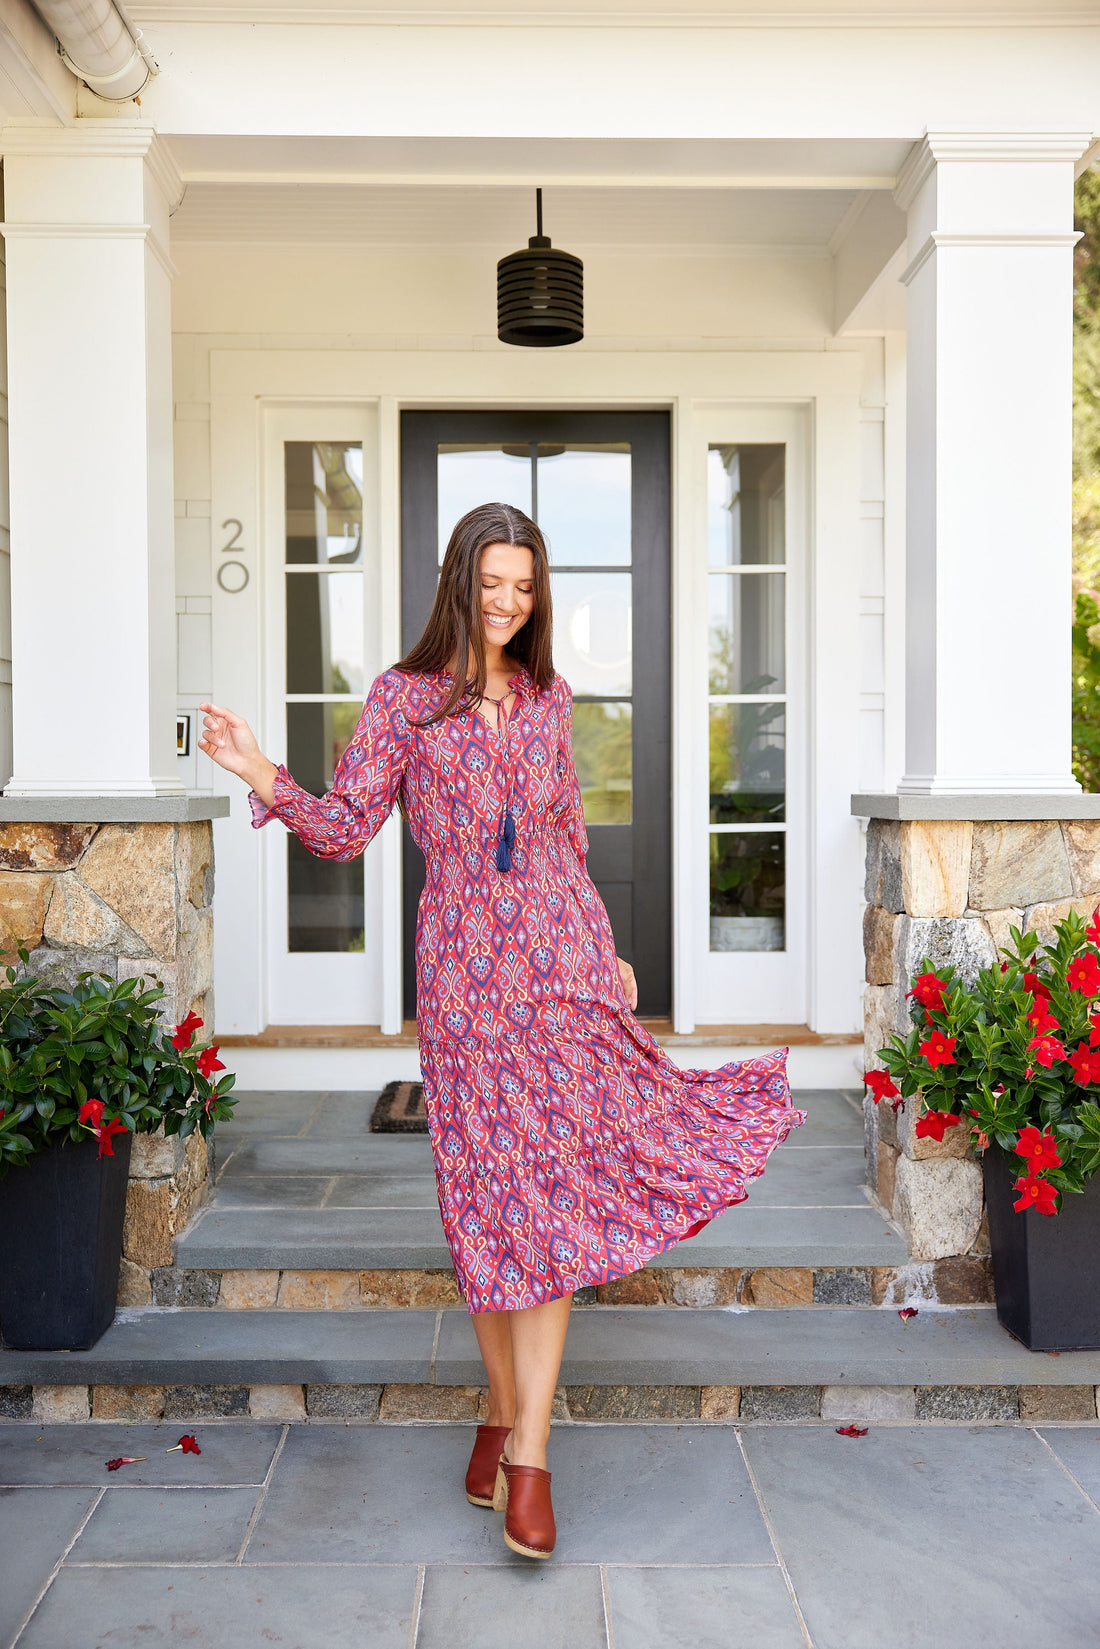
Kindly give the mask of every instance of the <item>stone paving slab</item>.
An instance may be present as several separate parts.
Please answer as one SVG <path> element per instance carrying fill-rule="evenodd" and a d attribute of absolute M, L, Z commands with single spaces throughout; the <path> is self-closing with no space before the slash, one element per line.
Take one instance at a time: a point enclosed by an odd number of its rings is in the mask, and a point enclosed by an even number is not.
<path fill-rule="evenodd" d="M 0 1643 L 8 1645 L 49 1579 L 52 1570 L 88 1515 L 99 1491 L 93 1488 L 32 1487 L 0 1490 Z M 71 1636 L 59 1639 L 58 1644 L 73 1642 Z"/>
<path fill-rule="evenodd" d="M 284 1645 L 288 1649 L 408 1649 L 418 1582 L 416 1567 L 341 1570 L 327 1565 L 268 1571 L 229 1567 L 69 1568 L 61 1571 L 19 1642 L 19 1649 L 78 1649 L 108 1643 L 112 1649 L 136 1649 L 142 1645 L 186 1644 L 188 1649 L 248 1649 L 260 1645 Z M 82 1637 L 72 1636 L 77 1621 Z"/>
<path fill-rule="evenodd" d="M 202 1269 L 338 1269 L 447 1268 L 451 1262 L 433 1192 L 431 1207 L 375 1209 L 367 1218 L 358 1208 L 297 1208 L 291 1215 L 281 1208 L 209 1208 L 176 1241 L 177 1265 Z M 774 1208 L 754 1200 L 751 1189 L 749 1200 L 718 1216 L 697 1236 L 678 1243 L 654 1257 L 649 1264 L 663 1266 L 795 1266 L 898 1265 L 908 1258 L 905 1244 L 872 1205 L 826 1208 Z"/>
<path fill-rule="evenodd" d="M 873 1429 L 860 1439 L 841 1438 L 831 1431 L 744 1430 L 744 1443 L 817 1649 L 928 1649 L 929 1644 L 961 1649 L 1075 1649 L 1098 1640 L 1095 1576 L 1100 1560 L 1100 1516 L 1037 1435 L 1027 1430 L 974 1428 L 970 1430 Z"/>
<path fill-rule="evenodd" d="M 773 1563 L 770 1567 L 611 1567 L 608 1571 L 609 1614 L 614 1625 L 614 1649 L 712 1649 L 797 1649 L 805 1649 L 805 1641 L 780 1568 Z"/>
<path fill-rule="evenodd" d="M 244 1561 L 503 1562 L 526 1570 L 528 1563 L 503 1546 L 500 1516 L 467 1503 L 461 1486 L 474 1433 L 472 1426 L 295 1429 L 288 1437 Z M 591 1433 L 563 1427 L 553 1435 L 551 1468 L 560 1530 L 556 1558 L 559 1562 L 727 1563 L 772 1561 L 771 1545 L 734 1432 L 690 1426 L 601 1427 Z"/>
<path fill-rule="evenodd" d="M 493 1567 L 431 1567 L 425 1577 L 417 1649 L 515 1649 L 522 1640 L 541 1649 L 604 1649 L 607 1642 L 601 1573 L 598 1566 L 563 1565 L 557 1562 Z"/>
<path fill-rule="evenodd" d="M 174 1563 L 234 1562 L 245 1538 L 260 1491 L 259 1487 L 237 1488 L 182 1487 L 160 1488 L 113 1486 L 107 1490 L 72 1549 L 70 1563 L 117 1562 L 121 1553 L 129 1562 L 162 1562 L 169 1553 Z M 218 1450 L 221 1438 L 208 1439 L 204 1453 Z"/>
<path fill-rule="evenodd" d="M 216 1428 L 214 1445 L 205 1448 L 203 1430 L 199 1425 L 113 1423 L 0 1426 L 0 1486 L 53 1485 L 102 1487 L 116 1486 L 127 1491 L 146 1486 L 169 1488 L 207 1488 L 245 1485 L 256 1488 L 263 1483 L 282 1433 L 278 1425 L 237 1424 Z M 106 1470 L 105 1461 L 120 1456 L 148 1457 L 143 1463 L 126 1466 L 122 1483 Z M 202 1451 L 200 1455 L 166 1451 L 177 1442 L 184 1429 L 195 1434 Z"/>
<path fill-rule="evenodd" d="M 905 1326 L 893 1309 L 851 1307 L 704 1309 L 651 1306 L 577 1311 L 570 1325 L 561 1379 L 565 1385 L 940 1386 L 1083 1386 L 1100 1384 L 1100 1352 L 1066 1352 L 1057 1357 L 1028 1350 L 999 1327 L 993 1308 L 922 1309 Z M 0 1352 L 0 1387 L 32 1384 L 180 1384 L 425 1383 L 480 1386 L 484 1376 L 469 1315 L 462 1310 L 166 1311 L 148 1308 L 122 1312 L 94 1349 L 82 1352 Z"/>

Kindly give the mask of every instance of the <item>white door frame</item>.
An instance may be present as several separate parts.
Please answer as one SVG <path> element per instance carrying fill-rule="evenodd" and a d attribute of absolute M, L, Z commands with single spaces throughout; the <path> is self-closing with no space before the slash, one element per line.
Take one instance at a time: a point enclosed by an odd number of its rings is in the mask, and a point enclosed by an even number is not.
<path fill-rule="evenodd" d="M 400 655 L 399 411 L 406 408 L 669 409 L 673 428 L 672 678 L 673 796 L 673 1020 L 681 1034 L 703 1023 L 698 913 L 707 900 L 697 779 L 707 760 L 705 652 L 706 606 L 705 486 L 699 485 L 711 429 L 745 428 L 753 408 L 804 420 L 808 507 L 805 744 L 807 751 L 806 1019 L 814 1030 L 850 1032 L 858 1021 L 861 971 L 859 826 L 849 813 L 849 795 L 858 788 L 858 587 L 860 351 L 857 347 L 820 351 L 613 352 L 268 350 L 211 350 L 212 509 L 217 561 L 219 520 L 240 519 L 244 546 L 261 543 L 264 421 L 275 408 L 376 407 L 378 450 L 378 668 Z M 247 824 L 243 795 L 234 795 L 231 817 L 216 824 L 219 905 L 234 907 L 214 924 L 218 1031 L 256 1034 L 269 1023 L 267 874 Z M 213 695 L 258 723 L 267 688 L 260 662 L 262 610 L 256 578 L 252 594 L 230 596 L 212 586 Z M 395 818 L 367 853 L 364 876 L 377 882 L 380 998 L 361 1019 L 393 1034 L 401 1025 L 400 842 Z M 763 1017 L 730 1000 L 711 1022 L 757 1022 Z M 789 1014 L 775 1007 L 766 1018 L 789 1022 Z"/>

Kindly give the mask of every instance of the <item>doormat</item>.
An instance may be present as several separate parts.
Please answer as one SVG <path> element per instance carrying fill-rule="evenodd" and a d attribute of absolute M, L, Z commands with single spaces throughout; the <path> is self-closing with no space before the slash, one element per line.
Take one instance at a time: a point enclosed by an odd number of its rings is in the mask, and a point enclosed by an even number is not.
<path fill-rule="evenodd" d="M 428 1132 L 428 1121 L 425 1107 L 422 1083 L 417 1081 L 390 1081 L 382 1091 L 374 1106 L 369 1125 L 369 1132 Z"/>

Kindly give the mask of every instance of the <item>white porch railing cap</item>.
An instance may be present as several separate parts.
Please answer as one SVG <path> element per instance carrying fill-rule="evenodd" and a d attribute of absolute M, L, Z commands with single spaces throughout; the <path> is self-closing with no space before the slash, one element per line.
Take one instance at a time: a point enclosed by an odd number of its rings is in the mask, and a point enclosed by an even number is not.
<path fill-rule="evenodd" d="M 1041 821 L 1100 819 L 1100 794 L 1087 794 L 1002 792 L 949 795 L 923 795 L 892 792 L 878 794 L 856 793 L 851 796 L 851 811 L 853 815 L 882 820 Z"/>

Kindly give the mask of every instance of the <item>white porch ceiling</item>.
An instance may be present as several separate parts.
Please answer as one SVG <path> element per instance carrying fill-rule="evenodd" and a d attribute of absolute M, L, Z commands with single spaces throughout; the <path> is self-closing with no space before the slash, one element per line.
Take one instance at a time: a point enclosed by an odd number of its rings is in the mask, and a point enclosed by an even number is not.
<path fill-rule="evenodd" d="M 535 229 L 534 187 L 344 186 L 328 184 L 190 183 L 171 227 L 174 242 L 252 242 L 384 246 L 494 246 L 500 255 L 524 245 Z M 809 190 L 603 188 L 566 186 L 544 190 L 544 229 L 556 244 L 578 252 L 593 246 L 634 246 L 665 250 L 706 247 L 743 251 L 772 249 L 823 253 L 860 196 L 851 191 Z"/>

